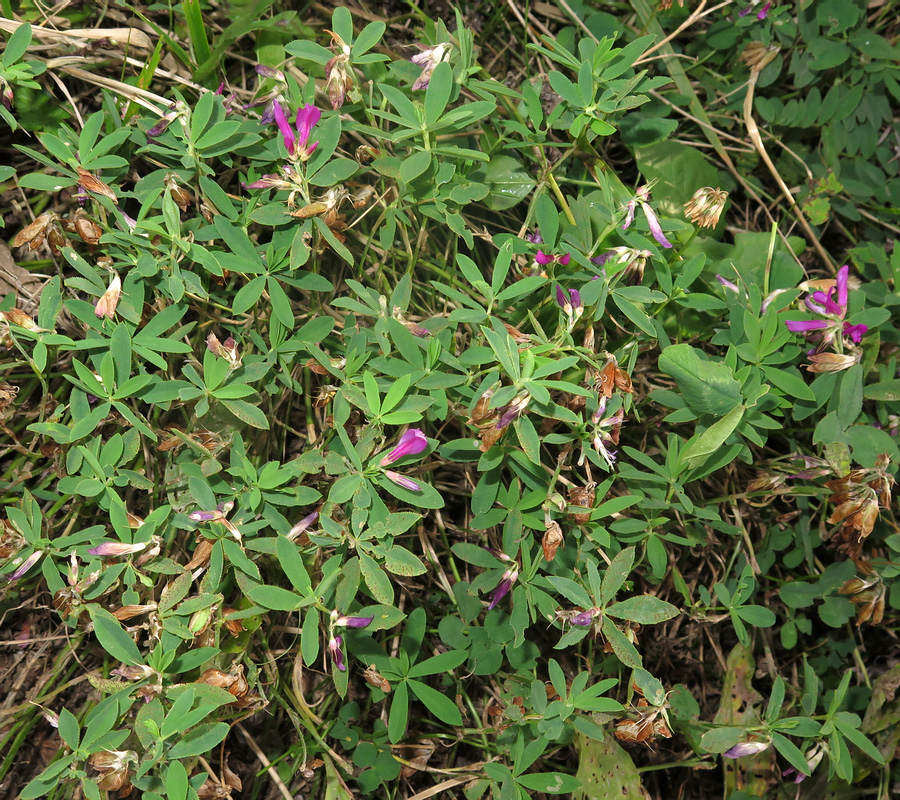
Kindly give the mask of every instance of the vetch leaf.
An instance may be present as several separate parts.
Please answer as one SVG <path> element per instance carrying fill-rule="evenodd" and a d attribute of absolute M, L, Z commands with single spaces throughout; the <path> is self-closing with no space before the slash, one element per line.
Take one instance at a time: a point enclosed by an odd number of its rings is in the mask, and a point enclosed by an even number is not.
<path fill-rule="evenodd" d="M 408 685 L 417 697 L 436 718 L 450 725 L 458 726 L 462 725 L 462 717 L 459 710 L 454 702 L 444 694 L 417 680 L 409 680 Z"/>
<path fill-rule="evenodd" d="M 657 624 L 679 615 L 679 610 L 673 605 L 652 595 L 645 594 L 627 599 L 606 608 L 604 612 L 610 616 L 643 624 Z"/>
<path fill-rule="evenodd" d="M 659 367 L 661 371 L 675 378 L 686 401 L 695 411 L 722 416 L 733 410 L 741 401 L 740 385 L 734 377 L 732 370 L 724 362 L 709 360 L 702 352 L 687 344 L 677 344 L 665 347 L 659 358 Z"/>

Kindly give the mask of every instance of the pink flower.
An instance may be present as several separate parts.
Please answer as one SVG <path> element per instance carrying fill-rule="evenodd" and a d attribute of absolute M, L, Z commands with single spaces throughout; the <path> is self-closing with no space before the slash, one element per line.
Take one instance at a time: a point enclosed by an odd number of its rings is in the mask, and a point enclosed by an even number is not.
<path fill-rule="evenodd" d="M 374 616 L 366 617 L 357 617 L 341 615 L 336 617 L 333 623 L 334 626 L 338 626 L 354 628 L 365 628 L 374 620 Z"/>
<path fill-rule="evenodd" d="M 735 745 L 722 754 L 725 758 L 735 759 L 756 754 L 765 750 L 770 746 L 771 742 L 743 742 Z"/>
<path fill-rule="evenodd" d="M 311 130 L 318 122 L 321 116 L 321 112 L 317 107 L 307 104 L 297 111 L 295 121 L 296 135 L 288 120 L 281 103 L 274 101 L 274 108 L 275 120 L 283 136 L 283 141 L 289 157 L 293 160 L 307 161 L 319 143 L 308 144 Z"/>
<path fill-rule="evenodd" d="M 332 636 L 328 643 L 328 651 L 337 669 L 341 671 L 346 671 L 346 666 L 344 662 L 344 657 L 342 647 L 342 635 Z"/>
<path fill-rule="evenodd" d="M 418 454 L 425 450 L 429 444 L 427 438 L 420 429 L 410 429 L 404 433 L 396 447 L 381 459 L 380 466 L 385 467 L 406 456 Z"/>

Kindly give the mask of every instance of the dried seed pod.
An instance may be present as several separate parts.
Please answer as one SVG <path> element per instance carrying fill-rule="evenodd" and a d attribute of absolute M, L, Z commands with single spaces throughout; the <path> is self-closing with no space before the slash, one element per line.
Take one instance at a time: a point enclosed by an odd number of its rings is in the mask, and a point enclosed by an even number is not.
<path fill-rule="evenodd" d="M 568 489 L 568 498 L 571 505 L 589 509 L 593 507 L 595 496 L 596 482 L 589 482 L 583 487 L 574 486 Z M 590 512 L 578 512 L 573 514 L 575 522 L 579 524 L 585 524 L 589 522 L 590 518 Z"/>
<path fill-rule="evenodd" d="M 626 393 L 633 393 L 633 388 L 630 376 L 619 367 L 616 359 L 613 355 L 609 355 L 606 363 L 599 373 L 595 376 L 594 381 L 597 390 L 603 397 L 610 398 L 615 388 Z"/>
<path fill-rule="evenodd" d="M 93 247 L 97 245 L 103 232 L 102 228 L 93 220 L 80 210 L 76 214 L 72 224 L 75 232 L 89 247 Z"/>
<path fill-rule="evenodd" d="M 13 240 L 13 247 L 19 247 L 28 244 L 33 251 L 37 251 L 42 245 L 51 227 L 56 224 L 59 218 L 54 212 L 45 212 L 37 217 L 36 219 L 18 233 Z"/>
<path fill-rule="evenodd" d="M 116 203 L 118 202 L 115 192 L 106 184 L 97 178 L 91 173 L 78 166 L 77 171 L 80 186 L 86 191 L 104 196 Z"/>
<path fill-rule="evenodd" d="M 556 521 L 551 521 L 546 526 L 544 535 L 541 541 L 544 557 L 548 561 L 553 561 L 555 557 L 557 549 L 563 542 L 563 535 L 561 527 Z"/>
<path fill-rule="evenodd" d="M 363 676 L 367 683 L 374 687 L 379 689 L 386 694 L 391 692 L 392 688 L 389 682 L 381 675 L 373 663 L 364 671 Z"/>

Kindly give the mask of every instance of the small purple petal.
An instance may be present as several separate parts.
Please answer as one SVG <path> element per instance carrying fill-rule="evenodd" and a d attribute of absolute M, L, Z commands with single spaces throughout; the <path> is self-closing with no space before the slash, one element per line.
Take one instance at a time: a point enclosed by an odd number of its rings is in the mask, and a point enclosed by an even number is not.
<path fill-rule="evenodd" d="M 297 111 L 295 123 L 299 138 L 300 145 L 305 148 L 308 142 L 311 130 L 319 121 L 321 117 L 321 110 L 313 105 L 307 104 Z M 312 152 L 311 148 L 308 152 Z"/>
<path fill-rule="evenodd" d="M 623 230 L 628 229 L 634 220 L 637 203 L 637 198 L 634 198 L 628 203 L 626 217 L 622 227 Z"/>
<path fill-rule="evenodd" d="M 583 309 L 583 305 L 580 294 L 579 290 L 568 290 L 571 298 L 571 302 L 573 309 L 577 312 Z"/>
<path fill-rule="evenodd" d="M 743 742 L 735 745 L 724 753 L 723 756 L 730 759 L 735 759 L 756 754 L 765 750 L 770 746 L 770 742 Z"/>
<path fill-rule="evenodd" d="M 772 2 L 767 2 L 757 15 L 757 20 L 764 20 L 767 16 L 767 14 L 770 9 L 772 5 Z"/>
<path fill-rule="evenodd" d="M 562 266 L 566 266 L 570 263 L 571 257 L 570 253 L 565 253 L 564 255 L 557 257 L 557 262 Z"/>
<path fill-rule="evenodd" d="M 592 263 L 598 266 L 602 266 L 604 264 L 613 257 L 617 255 L 617 254 L 614 250 L 610 250 L 605 253 L 601 254 L 590 259 Z"/>
<path fill-rule="evenodd" d="M 843 314 L 846 310 L 848 299 L 848 287 L 849 265 L 844 265 L 838 271 L 836 276 L 837 304 L 841 309 L 839 313 Z"/>
<path fill-rule="evenodd" d="M 353 628 L 364 628 L 371 624 L 374 619 L 374 616 L 366 617 L 360 617 L 342 616 L 334 623 L 337 625 Z"/>
<path fill-rule="evenodd" d="M 594 617 L 593 610 L 588 610 L 580 613 L 573 617 L 571 621 L 573 625 L 581 627 L 586 627 L 592 624 Z"/>
<path fill-rule="evenodd" d="M 328 644 L 329 653 L 337 669 L 341 671 L 346 671 L 346 666 L 344 662 L 344 657 L 342 649 L 342 636 L 338 635 L 331 638 Z"/>
<path fill-rule="evenodd" d="M 536 229 L 534 233 L 524 235 L 524 240 L 530 243 L 535 244 L 540 244 L 544 242 L 538 229 Z"/>
<path fill-rule="evenodd" d="M 196 521 L 211 521 L 220 518 L 221 514 L 217 511 L 196 511 L 189 514 L 189 519 Z"/>
<path fill-rule="evenodd" d="M 289 156 L 293 157 L 295 152 L 296 140 L 293 129 L 288 121 L 281 103 L 276 100 L 273 104 L 274 115 L 277 125 L 283 136 L 284 144 Z"/>
<path fill-rule="evenodd" d="M 535 262 L 540 265 L 544 266 L 553 262 L 555 257 L 544 253 L 543 251 L 539 250 L 535 257 Z"/>
<path fill-rule="evenodd" d="M 487 611 L 493 610 L 504 597 L 509 593 L 510 589 L 517 579 L 518 575 L 518 568 L 515 567 L 505 572 L 500 582 L 491 594 L 491 599 Z"/>

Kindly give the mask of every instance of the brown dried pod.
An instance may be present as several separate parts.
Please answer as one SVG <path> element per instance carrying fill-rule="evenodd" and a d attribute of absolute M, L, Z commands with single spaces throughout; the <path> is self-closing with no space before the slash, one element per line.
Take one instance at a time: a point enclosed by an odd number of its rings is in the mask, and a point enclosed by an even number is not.
<path fill-rule="evenodd" d="M 596 482 L 590 482 L 582 487 L 574 486 L 568 489 L 568 500 L 571 505 L 589 509 L 593 507 L 595 496 Z M 590 519 L 590 511 L 586 512 L 573 512 L 575 522 L 579 524 L 587 524 Z"/>
<path fill-rule="evenodd" d="M 214 543 L 204 538 L 200 538 L 190 561 L 185 565 L 185 569 L 190 571 L 200 567 L 204 567 L 208 564 Z"/>
<path fill-rule="evenodd" d="M 564 539 L 561 527 L 556 521 L 551 521 L 546 526 L 545 532 L 541 543 L 543 551 L 544 557 L 547 561 L 553 561 L 555 557 L 558 547 L 562 544 Z"/>
<path fill-rule="evenodd" d="M 39 216 L 32 222 L 18 233 L 13 240 L 13 247 L 19 247 L 28 244 L 33 251 L 37 251 L 42 245 L 50 228 L 58 221 L 58 216 L 52 212 L 45 212 Z"/>
<path fill-rule="evenodd" d="M 90 247 L 94 247 L 98 244 L 103 232 L 102 228 L 93 220 L 81 211 L 79 209 L 73 221 L 74 232 Z"/>
<path fill-rule="evenodd" d="M 380 673 L 373 663 L 364 671 L 363 676 L 367 683 L 374 687 L 379 689 L 386 694 L 390 693 L 392 689 L 390 684 Z"/>
<path fill-rule="evenodd" d="M 517 345 L 528 345 L 531 341 L 532 336 L 522 332 L 517 328 L 504 322 L 503 324 L 509 335 Z"/>
<path fill-rule="evenodd" d="M 610 398 L 615 388 L 626 393 L 633 393 L 632 381 L 629 375 L 619 368 L 616 358 L 610 354 L 606 363 L 599 373 L 595 376 L 594 381 L 597 390 L 603 397 Z"/>
<path fill-rule="evenodd" d="M 78 166 L 77 171 L 79 183 L 84 190 L 104 196 L 116 203 L 118 202 L 115 192 L 106 184 L 100 180 L 91 173 Z"/>

